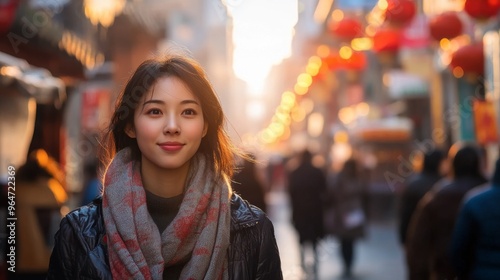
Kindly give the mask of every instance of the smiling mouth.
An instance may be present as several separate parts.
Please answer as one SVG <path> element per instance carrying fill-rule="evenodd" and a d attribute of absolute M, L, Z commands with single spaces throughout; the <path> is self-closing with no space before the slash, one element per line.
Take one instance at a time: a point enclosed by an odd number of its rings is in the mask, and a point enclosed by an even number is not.
<path fill-rule="evenodd" d="M 181 149 L 185 145 L 178 143 L 172 143 L 170 144 L 159 144 L 159 147 L 164 150 L 167 151 L 177 151 Z"/>

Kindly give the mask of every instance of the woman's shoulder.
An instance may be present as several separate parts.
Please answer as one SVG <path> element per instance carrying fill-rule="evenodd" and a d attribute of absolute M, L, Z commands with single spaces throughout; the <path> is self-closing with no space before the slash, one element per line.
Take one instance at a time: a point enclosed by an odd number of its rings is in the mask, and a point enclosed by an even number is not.
<path fill-rule="evenodd" d="M 255 206 L 249 203 L 238 195 L 233 192 L 231 199 L 231 227 L 234 231 L 242 228 L 246 228 L 266 223 L 271 223 L 267 216 L 262 210 Z"/>
<path fill-rule="evenodd" d="M 100 197 L 95 199 L 90 203 L 86 205 L 77 208 L 71 211 L 65 216 L 61 222 L 61 229 L 63 225 L 68 226 L 74 230 L 85 229 L 97 227 L 103 227 L 102 208 L 102 198 Z"/>

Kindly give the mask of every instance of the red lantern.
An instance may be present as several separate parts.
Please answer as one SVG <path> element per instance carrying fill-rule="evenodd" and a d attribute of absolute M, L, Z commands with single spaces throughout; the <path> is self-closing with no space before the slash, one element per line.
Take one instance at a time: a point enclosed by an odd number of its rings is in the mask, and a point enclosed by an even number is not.
<path fill-rule="evenodd" d="M 397 52 L 399 49 L 401 41 L 401 31 L 397 29 L 387 28 L 384 28 L 377 30 L 373 37 L 373 51 L 377 53 L 382 52 Z"/>
<path fill-rule="evenodd" d="M 480 20 L 484 20 L 496 15 L 498 13 L 500 6 L 500 1 L 496 0 L 466 0 L 464 5 L 464 9 L 470 17 Z"/>
<path fill-rule="evenodd" d="M 459 66 L 463 70 L 464 74 L 472 74 L 481 76 L 484 75 L 484 49 L 482 41 L 473 44 L 464 46 L 459 49 L 452 54 L 452 58 L 450 64 L 452 70 Z"/>
<path fill-rule="evenodd" d="M 430 34 L 435 40 L 439 41 L 444 38 L 451 39 L 456 37 L 462 34 L 463 29 L 463 25 L 457 13 L 452 11 L 448 11 L 450 12 L 445 12 L 437 16 L 430 20 L 429 24 L 429 28 Z"/>
<path fill-rule="evenodd" d="M 338 37 L 342 39 L 345 39 L 350 40 L 357 37 L 361 36 L 363 33 L 363 28 L 361 24 L 357 19 L 353 18 L 343 18 L 342 20 L 334 22 L 330 24 L 330 29 L 333 34 Z"/>
<path fill-rule="evenodd" d="M 401 24 L 406 24 L 412 20 L 416 13 L 416 8 L 414 2 L 411 0 L 388 0 L 387 2 L 388 6 L 385 12 L 385 20 L 392 23 Z"/>
<path fill-rule="evenodd" d="M 20 1 L 18 0 L 9 0 L 5 1 L 0 1 L 0 34 L 7 32 L 10 28 L 15 18 L 16 10 L 18 5 Z"/>
<path fill-rule="evenodd" d="M 367 62 L 366 56 L 364 52 L 353 52 L 350 58 L 344 60 L 344 69 L 351 70 L 361 70 L 365 69 Z"/>
<path fill-rule="evenodd" d="M 352 52 L 352 55 L 348 58 L 342 58 L 337 51 L 335 51 L 323 60 L 323 64 L 327 65 L 329 70 L 361 70 L 365 69 L 367 62 L 366 56 L 364 52 Z"/>
<path fill-rule="evenodd" d="M 400 29 L 388 28 L 387 27 L 377 30 L 372 39 L 373 43 L 372 51 L 376 54 L 378 59 L 382 65 L 388 66 L 392 66 L 396 61 L 397 53 L 400 47 L 402 34 Z"/>

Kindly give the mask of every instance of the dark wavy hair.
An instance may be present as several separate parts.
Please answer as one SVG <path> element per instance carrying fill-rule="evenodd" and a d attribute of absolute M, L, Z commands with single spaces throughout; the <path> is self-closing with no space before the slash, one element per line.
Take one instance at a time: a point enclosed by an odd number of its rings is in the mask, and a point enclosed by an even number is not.
<path fill-rule="evenodd" d="M 117 100 L 115 110 L 108 127 L 104 133 L 101 141 L 100 158 L 106 167 L 117 152 L 125 148 L 131 148 L 133 160 L 140 161 L 141 155 L 136 139 L 128 136 L 125 131 L 128 126 L 133 124 L 135 111 L 143 96 L 148 93 L 160 78 L 167 77 L 176 77 L 183 81 L 194 95 L 199 99 L 202 108 L 204 120 L 208 128 L 206 136 L 202 140 L 197 152 L 205 155 L 207 159 L 213 163 L 210 167 L 215 174 L 232 176 L 234 168 L 234 156 L 242 154 L 231 142 L 227 133 L 224 129 L 225 118 L 218 98 L 202 67 L 193 59 L 183 54 L 167 54 L 144 61 L 132 75 Z"/>

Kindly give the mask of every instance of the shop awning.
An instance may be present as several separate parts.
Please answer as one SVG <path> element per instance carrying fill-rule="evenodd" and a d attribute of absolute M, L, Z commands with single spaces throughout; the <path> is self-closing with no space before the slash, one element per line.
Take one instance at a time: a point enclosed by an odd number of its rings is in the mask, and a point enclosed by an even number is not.
<path fill-rule="evenodd" d="M 33 97 L 37 100 L 37 103 L 46 104 L 54 104 L 57 106 L 61 105 L 66 98 L 65 85 L 62 80 L 51 75 L 49 71 L 43 68 L 35 67 L 29 64 L 25 60 L 14 57 L 0 51 L 0 86 L 4 87 L 13 86 L 18 88 L 21 92 Z"/>

